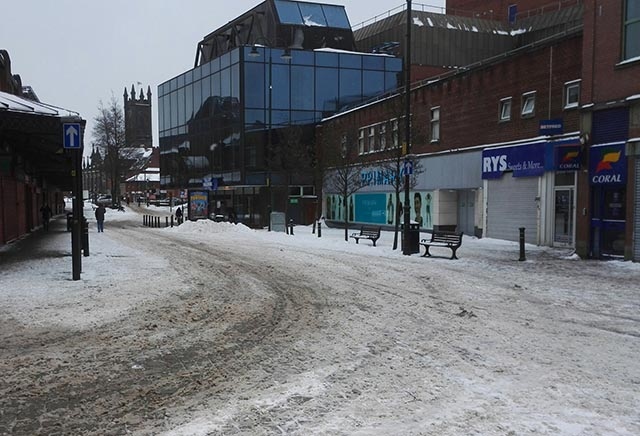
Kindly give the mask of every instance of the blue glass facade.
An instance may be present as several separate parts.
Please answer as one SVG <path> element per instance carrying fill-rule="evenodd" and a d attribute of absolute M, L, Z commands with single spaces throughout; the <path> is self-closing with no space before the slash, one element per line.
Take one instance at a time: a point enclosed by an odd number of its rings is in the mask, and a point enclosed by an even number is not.
<path fill-rule="evenodd" d="M 310 126 L 307 130 L 313 134 L 313 126 L 323 118 L 384 93 L 398 88 L 402 69 L 402 60 L 394 57 L 332 50 L 291 50 L 291 59 L 283 59 L 284 49 L 242 46 L 161 84 L 158 88 L 161 188 L 166 189 L 202 188 L 203 179 L 216 178 L 218 186 L 265 187 L 269 176 L 272 184 L 278 184 L 278 174 L 268 167 L 266 151 L 269 140 L 273 146 L 279 139 L 278 130 L 294 126 Z"/>

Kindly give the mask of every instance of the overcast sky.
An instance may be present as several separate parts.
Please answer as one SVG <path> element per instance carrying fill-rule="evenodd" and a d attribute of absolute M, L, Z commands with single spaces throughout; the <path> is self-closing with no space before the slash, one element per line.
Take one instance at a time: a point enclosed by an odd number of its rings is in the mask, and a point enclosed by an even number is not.
<path fill-rule="evenodd" d="M 135 84 L 137 90 L 151 86 L 153 97 L 153 143 L 158 146 L 157 125 L 157 85 L 193 67 L 197 43 L 206 35 L 257 5 L 262 0 L 108 0 L 22 0 L 11 6 L 5 5 L 0 33 L 0 49 L 8 50 L 12 63 L 12 72 L 21 76 L 24 85 L 32 86 L 41 101 L 78 112 L 88 122 L 84 149 L 90 149 L 92 138 L 91 132 L 99 101 L 107 103 L 113 94 L 122 105 L 122 92 Z M 407 2 L 400 0 L 330 0 L 325 3 L 344 4 L 352 26 L 404 6 Z M 444 0 L 429 0 L 424 3 L 443 7 Z"/>

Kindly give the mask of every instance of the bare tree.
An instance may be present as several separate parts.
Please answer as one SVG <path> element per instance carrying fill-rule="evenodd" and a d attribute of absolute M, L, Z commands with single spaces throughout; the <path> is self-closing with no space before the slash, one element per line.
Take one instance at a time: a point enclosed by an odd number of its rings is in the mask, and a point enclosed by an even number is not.
<path fill-rule="evenodd" d="M 324 186 L 328 192 L 337 192 L 341 202 L 345 207 L 345 211 L 343 220 L 345 241 L 348 241 L 348 232 L 349 216 L 347 204 L 352 195 L 358 191 L 364 186 L 362 181 L 361 172 L 366 166 L 359 157 L 357 147 L 357 130 L 352 123 L 348 123 L 343 129 L 335 129 L 333 125 L 331 131 L 325 131 L 322 136 L 322 162 Z"/>
<path fill-rule="evenodd" d="M 106 106 L 101 100 L 98 107 L 98 115 L 94 118 L 95 123 L 92 133 L 94 144 L 104 158 L 104 167 L 109 185 L 112 198 L 114 202 L 119 202 L 120 194 L 120 184 L 123 173 L 123 160 L 128 156 L 122 156 L 125 151 L 126 144 L 125 137 L 125 124 L 123 110 L 113 94 L 110 100 Z"/>
<path fill-rule="evenodd" d="M 404 117 L 404 94 L 400 94 L 392 101 L 388 105 L 388 115 L 392 120 L 387 129 L 388 137 L 385 142 L 388 145 L 384 160 L 380 162 L 380 167 L 382 171 L 388 175 L 388 179 L 394 190 L 396 209 L 394 215 L 394 235 L 393 250 L 398 249 L 398 237 L 400 225 L 400 219 L 403 215 L 403 208 L 401 200 L 401 194 L 406 190 L 405 183 L 404 164 L 407 157 L 407 145 L 403 142 L 405 128 Z M 418 176 L 424 172 L 424 166 L 417 160 L 413 158 L 413 172 L 409 179 L 409 189 L 414 189 L 418 182 Z M 417 125 L 412 123 L 411 130 L 411 143 L 417 143 L 424 140 L 424 129 Z"/>

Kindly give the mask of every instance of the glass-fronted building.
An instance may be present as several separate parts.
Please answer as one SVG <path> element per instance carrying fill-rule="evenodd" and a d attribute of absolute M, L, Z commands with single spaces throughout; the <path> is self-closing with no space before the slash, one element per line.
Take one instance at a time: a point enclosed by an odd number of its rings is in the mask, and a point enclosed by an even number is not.
<path fill-rule="evenodd" d="M 161 190 L 210 189 L 210 210 L 229 208 L 244 222 L 251 225 L 264 225 L 273 197 L 273 189 L 286 185 L 291 187 L 283 201 L 296 196 L 313 198 L 314 194 L 311 175 L 297 174 L 293 180 L 277 168 L 273 154 L 280 142 L 287 140 L 284 132 L 297 126 L 300 133 L 297 137 L 301 147 L 311 142 L 315 124 L 323 118 L 397 88 L 402 70 L 402 60 L 391 56 L 353 52 L 342 45 L 351 33 L 344 8 L 339 6 L 277 0 L 268 0 L 204 39 L 200 44 L 195 68 L 161 84 L 158 89 L 161 183 Z M 238 36 L 237 30 L 262 19 L 270 23 L 269 14 L 277 20 L 271 31 Z M 235 42 L 234 46 L 219 48 L 222 35 Z M 293 217 L 298 222 L 305 222 L 303 210 Z M 325 46 L 331 35 L 339 48 Z M 275 199 L 273 210 L 283 210 Z"/>

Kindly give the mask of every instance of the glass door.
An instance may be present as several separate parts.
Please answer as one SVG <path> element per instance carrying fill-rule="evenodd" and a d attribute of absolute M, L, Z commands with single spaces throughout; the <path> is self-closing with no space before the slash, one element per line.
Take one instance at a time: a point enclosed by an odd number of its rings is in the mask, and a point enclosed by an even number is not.
<path fill-rule="evenodd" d="M 574 207 L 574 187 L 560 187 L 555 189 L 554 194 L 555 198 L 554 217 L 554 246 L 573 246 L 574 242 L 574 228 L 575 224 Z"/>

